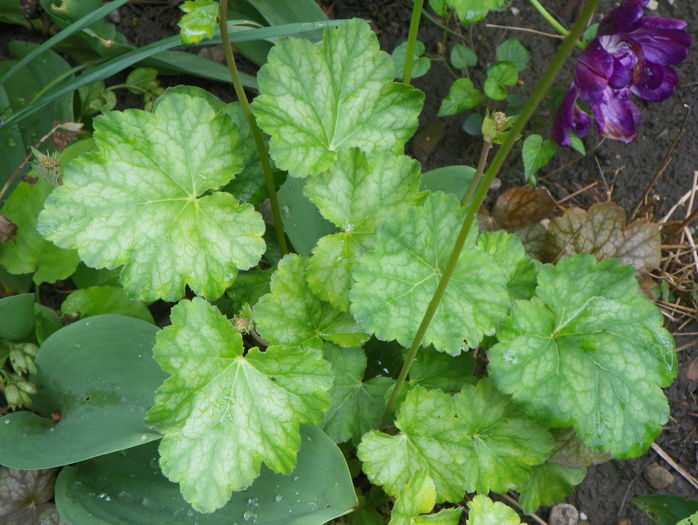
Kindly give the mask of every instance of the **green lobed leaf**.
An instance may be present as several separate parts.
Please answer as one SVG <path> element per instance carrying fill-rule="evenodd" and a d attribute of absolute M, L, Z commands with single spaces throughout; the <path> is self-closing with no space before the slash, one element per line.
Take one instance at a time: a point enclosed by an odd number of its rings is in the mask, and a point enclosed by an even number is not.
<path fill-rule="evenodd" d="M 263 467 L 260 476 L 247 490 L 233 494 L 231 500 L 222 508 L 211 514 L 197 513 L 181 496 L 177 486 L 166 479 L 157 467 L 158 453 L 155 443 L 94 459 L 62 470 L 56 483 L 56 501 L 62 515 L 73 525 L 225 525 L 254 523 L 268 525 L 321 525 L 336 517 L 348 513 L 356 503 L 356 497 L 344 456 L 334 443 L 316 426 L 303 426 L 301 430 L 302 442 L 295 471 L 289 475 L 276 474 Z"/>
<path fill-rule="evenodd" d="M 640 456 L 659 433 L 669 414 L 668 403 L 660 387 L 670 385 L 677 369 L 673 338 L 662 327 L 663 320 L 660 311 L 646 299 L 637 295 L 638 287 L 632 267 L 621 265 L 616 259 L 598 263 L 588 254 L 562 260 L 557 266 L 545 265 L 539 271 L 536 296 L 529 301 L 516 301 L 510 318 L 498 330 L 499 343 L 489 351 L 489 372 L 499 387 L 525 406 L 527 411 L 546 424 L 556 427 L 573 427 L 584 444 L 595 452 L 608 453 L 620 458 Z"/>
<path fill-rule="evenodd" d="M 431 61 L 428 57 L 424 56 L 425 50 L 425 44 L 418 40 L 415 43 L 411 78 L 418 78 L 424 76 L 429 70 L 431 65 Z M 400 80 L 403 74 L 407 52 L 407 41 L 400 43 L 393 51 L 392 56 L 394 68 L 394 78 Z"/>
<path fill-rule="evenodd" d="M 210 0 L 190 0 L 183 3 L 179 8 L 186 13 L 177 24 L 180 28 L 180 39 L 183 44 L 191 44 L 199 42 L 204 38 L 212 38 L 217 26 L 217 19 L 219 7 L 217 2 Z"/>
<path fill-rule="evenodd" d="M 458 525 L 463 509 L 459 508 L 444 509 L 437 513 L 428 515 L 423 515 L 432 510 L 435 504 L 436 494 L 433 482 L 424 472 L 420 471 L 414 474 L 407 485 L 394 504 L 389 525 L 420 525 L 424 524 L 441 525 Z"/>
<path fill-rule="evenodd" d="M 269 292 L 270 280 L 273 273 L 273 269 L 268 269 L 240 273 L 234 283 L 226 292 L 227 297 L 231 300 L 233 312 L 238 313 L 242 309 L 245 304 L 254 305 L 261 297 Z"/>
<path fill-rule="evenodd" d="M 300 444 L 300 423 L 320 423 L 329 405 L 328 391 L 333 383 L 330 365 L 323 360 L 319 351 L 309 348 L 286 346 L 270 346 L 264 352 L 252 347 L 244 356 L 241 335 L 217 309 L 201 298 L 190 301 L 182 301 L 171 311 L 172 324 L 157 335 L 153 351 L 155 360 L 170 376 L 155 392 L 155 405 L 147 414 L 147 421 L 164 434 L 159 448 L 161 470 L 171 481 L 179 482 L 183 497 L 199 512 L 211 512 L 225 505 L 233 492 L 247 488 L 259 475 L 262 461 L 274 472 L 288 474 L 294 469 Z"/>
<path fill-rule="evenodd" d="M 518 80 L 518 72 L 515 66 L 509 62 L 498 62 L 487 69 L 487 77 L 484 84 L 483 89 L 486 95 L 493 100 L 505 100 L 508 94 L 506 87 L 512 86 L 516 84 Z"/>
<path fill-rule="evenodd" d="M 418 386 L 410 390 L 399 409 L 395 424 L 401 432 L 393 437 L 376 431 L 368 432 L 363 438 L 357 453 L 364 464 L 364 471 L 372 482 L 382 486 L 387 493 L 394 496 L 401 494 L 409 480 L 416 472 L 425 471 L 432 480 L 436 489 L 436 502 L 460 501 L 464 492 L 505 492 L 528 480 L 532 466 L 543 463 L 552 449 L 553 439 L 543 427 L 529 419 L 503 394 L 497 391 L 489 380 L 483 379 L 476 386 L 466 385 L 462 391 L 453 396 L 439 391 L 428 390 Z"/>
<path fill-rule="evenodd" d="M 323 429 L 334 441 L 339 443 L 351 440 L 358 443 L 365 432 L 378 427 L 385 407 L 385 394 L 395 381 L 387 377 L 377 377 L 363 382 L 367 361 L 365 353 L 361 348 L 341 348 L 327 343 L 324 348 L 324 358 L 330 363 L 335 378 L 330 393 L 331 406 L 325 417 Z"/>
<path fill-rule="evenodd" d="M 552 159 L 556 152 L 557 146 L 551 139 L 543 139 L 539 134 L 532 134 L 525 138 L 522 148 L 522 156 L 525 172 L 526 179 L 534 175 Z"/>
<path fill-rule="evenodd" d="M 476 169 L 469 166 L 459 165 L 452 165 L 431 170 L 422 174 L 421 189 L 434 192 L 439 191 L 452 194 L 460 200 L 463 198 L 474 176 Z"/>
<path fill-rule="evenodd" d="M 259 70 L 258 79 L 261 94 L 254 100 L 253 109 L 261 128 L 271 136 L 270 153 L 278 167 L 289 172 L 290 176 L 303 177 L 322 172 L 332 167 L 338 152 L 356 146 L 370 154 L 388 151 L 399 152 L 417 128 L 417 118 L 423 102 L 423 94 L 410 86 L 392 82 L 394 71 L 390 56 L 380 50 L 377 38 L 365 21 L 353 19 L 336 28 L 325 29 L 323 41 L 316 44 L 300 39 L 288 39 L 281 41 L 270 51 L 267 64 Z"/>
<path fill-rule="evenodd" d="M 463 69 L 475 66 L 477 63 L 477 56 L 472 49 L 462 44 L 455 44 L 451 50 L 450 57 L 451 64 L 458 69 Z"/>
<path fill-rule="evenodd" d="M 260 334 L 273 344 L 285 344 L 305 346 L 321 349 L 325 340 L 347 347 L 360 346 L 369 338 L 362 332 L 360 327 L 349 313 L 339 311 L 313 295 L 306 285 L 305 276 L 307 269 L 307 260 L 291 253 L 282 259 L 272 277 L 270 286 L 271 292 L 260 299 L 254 309 L 254 318 Z"/>
<path fill-rule="evenodd" d="M 514 65 L 518 72 L 523 71 L 528 65 L 530 59 L 530 55 L 526 47 L 517 39 L 514 38 L 506 40 L 497 46 L 496 52 L 497 60 L 500 62 L 509 62 Z"/>
<path fill-rule="evenodd" d="M 507 279 L 507 288 L 512 299 L 530 299 L 534 294 L 537 282 L 537 262 L 526 255 L 524 246 L 517 236 L 503 231 L 485 232 L 478 239 L 478 247 L 493 256 Z"/>
<path fill-rule="evenodd" d="M 61 305 L 61 315 L 66 316 L 79 316 L 83 318 L 105 314 L 117 314 L 135 318 L 148 322 L 153 323 L 153 318 L 145 304 L 130 299 L 121 288 L 112 286 L 95 286 L 77 290 L 68 295 Z"/>
<path fill-rule="evenodd" d="M 62 249 L 43 239 L 36 230 L 37 217 L 53 187 L 47 182 L 39 181 L 32 185 L 22 182 L 17 185 L 2 209 L 2 214 L 16 225 L 17 229 L 14 240 L 0 244 L 0 264 L 13 274 L 33 273 L 33 280 L 37 285 L 46 282 L 51 283 L 69 277 L 75 270 L 79 261 L 76 251 Z"/>
<path fill-rule="evenodd" d="M 582 482 L 586 474 L 586 469 L 573 469 L 549 462 L 533 467 L 529 479 L 521 486 L 519 501 L 524 514 L 533 514 L 540 506 L 552 506 L 560 502 L 566 497 L 572 494 L 575 486 Z"/>
<path fill-rule="evenodd" d="M 440 117 L 453 115 L 476 107 L 480 104 L 481 96 L 480 92 L 469 78 L 459 78 L 453 82 L 446 97 L 442 101 L 437 114 Z"/>
<path fill-rule="evenodd" d="M 465 212 L 454 197 L 440 193 L 429 194 L 421 205 L 410 208 L 386 220 L 378 232 L 374 248 L 358 260 L 353 275 L 355 282 L 350 294 L 351 311 L 364 328 L 371 331 L 381 340 L 396 340 L 405 347 L 410 345 L 429 302 L 435 291 L 453 246 Z M 426 347 L 432 343 L 437 350 L 457 355 L 465 348 L 477 346 L 484 336 L 493 334 L 496 326 L 506 315 L 509 307 L 509 299 L 506 289 L 506 278 L 499 266 L 490 255 L 477 248 L 473 229 L 423 342 Z"/>
<path fill-rule="evenodd" d="M 680 521 L 677 525 L 698 525 L 698 511 L 690 516 Z"/>
<path fill-rule="evenodd" d="M 38 230 L 46 238 L 63 248 L 77 248 L 81 259 L 90 267 L 111 269 L 122 264 L 121 279 L 128 295 L 147 301 L 158 299 L 175 300 L 183 296 L 185 284 L 206 298 L 218 298 L 233 281 L 238 269 L 246 269 L 256 264 L 264 250 L 262 217 L 248 204 L 241 204 L 230 194 L 214 191 L 230 180 L 242 167 L 236 130 L 232 121 L 209 104 L 205 98 L 174 93 L 163 95 L 152 114 L 137 110 L 107 113 L 94 120 L 95 139 L 100 151 L 85 154 L 69 164 L 64 173 L 64 184 L 53 191 L 39 217 Z"/>
<path fill-rule="evenodd" d="M 143 423 L 144 415 L 153 402 L 153 392 L 164 376 L 150 356 L 156 330 L 153 325 L 136 319 L 114 315 L 107 315 L 82 320 L 64 327 L 49 337 L 42 345 L 35 360 L 39 372 L 33 379 L 40 390 L 33 403 L 34 412 L 23 411 L 10 414 L 0 419 L 0 442 L 13 445 L 0 447 L 0 464 L 21 469 L 40 469 L 65 465 L 143 444 L 161 437 Z"/>
<path fill-rule="evenodd" d="M 349 308 L 348 294 L 351 287 L 351 271 L 356 258 L 364 254 L 371 244 L 378 225 L 384 220 L 417 201 L 420 182 L 420 169 L 417 161 L 408 157 L 388 154 L 381 154 L 369 159 L 365 153 L 355 147 L 339 154 L 332 169 L 308 179 L 305 186 L 305 194 L 318 208 L 324 217 L 336 225 L 342 232 L 321 239 L 313 252 L 306 277 L 311 290 L 320 298 L 329 302 L 336 308 L 345 311 Z"/>
<path fill-rule="evenodd" d="M 455 11 L 461 23 L 467 26 L 478 22 L 487 16 L 490 10 L 500 8 L 505 0 L 440 0 Z M 430 3 L 433 7 L 433 2 Z"/>
<path fill-rule="evenodd" d="M 455 357 L 436 351 L 432 348 L 425 348 L 418 352 L 409 373 L 410 381 L 427 388 L 438 388 L 447 392 L 457 392 L 465 385 L 476 381 L 474 374 L 476 364 L 474 359 L 468 352 Z"/>
<path fill-rule="evenodd" d="M 519 518 L 515 511 L 511 508 L 504 504 L 499 502 L 494 502 L 486 496 L 482 495 L 477 495 L 467 504 L 469 511 L 467 525 L 521 525 Z"/>

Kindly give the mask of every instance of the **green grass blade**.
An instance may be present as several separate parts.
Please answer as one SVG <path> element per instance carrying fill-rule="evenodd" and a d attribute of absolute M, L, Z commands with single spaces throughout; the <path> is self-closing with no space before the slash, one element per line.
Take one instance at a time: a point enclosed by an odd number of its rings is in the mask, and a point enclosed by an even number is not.
<path fill-rule="evenodd" d="M 4 125 L 15 124 L 37 111 L 54 100 L 84 86 L 107 78 L 141 61 L 171 50 L 182 45 L 179 36 L 175 35 L 133 50 L 108 60 L 99 66 L 59 86 L 49 94 L 23 108 L 5 120 Z M 343 20 L 328 20 L 315 22 L 287 24 L 280 26 L 240 30 L 240 26 L 232 26 L 233 32 L 229 35 L 232 43 L 258 40 L 268 40 L 272 41 L 277 38 L 316 30 L 323 27 L 338 26 Z M 203 42 L 197 45 L 212 45 L 222 42 L 219 35 L 213 39 Z M 248 87 L 254 87 L 251 78 L 246 78 Z"/>
<path fill-rule="evenodd" d="M 125 4 L 129 0 L 115 0 L 79 19 L 44 42 L 34 50 L 19 61 L 0 78 L 0 85 L 4 84 L 7 80 L 13 76 L 27 64 L 55 45 L 88 26 L 101 19 Z"/>

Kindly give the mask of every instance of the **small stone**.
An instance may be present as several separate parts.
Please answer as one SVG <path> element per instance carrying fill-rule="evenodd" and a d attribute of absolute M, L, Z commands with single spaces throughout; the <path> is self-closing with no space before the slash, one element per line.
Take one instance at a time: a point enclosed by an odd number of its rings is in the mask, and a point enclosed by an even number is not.
<path fill-rule="evenodd" d="M 549 525 L 577 525 L 579 520 L 579 512 L 572 504 L 557 504 L 551 511 L 549 518 Z"/>
<path fill-rule="evenodd" d="M 225 56 L 224 51 L 222 45 L 206 46 L 198 52 L 198 56 L 220 63 L 225 63 Z"/>
<path fill-rule="evenodd" d="M 674 477 L 668 470 L 656 463 L 651 463 L 645 470 L 644 475 L 651 486 L 655 489 L 663 489 L 670 485 L 673 481 Z"/>
<path fill-rule="evenodd" d="M 630 519 L 624 518 L 622 518 L 618 520 L 616 525 L 632 525 L 632 523 Z"/>
<path fill-rule="evenodd" d="M 686 369 L 685 375 L 689 380 L 694 382 L 698 382 L 698 357 L 692 360 Z"/>

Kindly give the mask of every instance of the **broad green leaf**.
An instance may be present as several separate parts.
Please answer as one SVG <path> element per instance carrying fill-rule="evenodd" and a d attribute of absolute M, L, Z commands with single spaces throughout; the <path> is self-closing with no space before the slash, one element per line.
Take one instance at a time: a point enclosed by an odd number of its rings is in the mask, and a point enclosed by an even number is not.
<path fill-rule="evenodd" d="M 516 84 L 518 80 L 518 72 L 515 66 L 509 62 L 498 62 L 487 69 L 487 77 L 484 84 L 483 89 L 486 95 L 493 100 L 502 100 L 506 99 L 508 93 L 506 87 L 512 86 Z"/>
<path fill-rule="evenodd" d="M 243 167 L 234 124 L 226 115 L 220 114 L 204 98 L 175 93 L 164 95 L 152 114 L 137 110 L 107 113 L 94 120 L 95 139 L 100 151 L 85 154 L 68 165 L 63 176 L 64 183 L 48 197 L 44 211 L 40 214 L 38 229 L 43 236 L 63 248 L 77 248 L 81 259 L 90 267 L 111 269 L 122 264 L 121 279 L 127 294 L 145 301 L 158 299 L 175 300 L 183 296 L 185 284 L 204 297 L 217 298 L 234 279 L 238 269 L 247 269 L 256 264 L 264 250 L 262 216 L 248 204 L 241 204 L 230 194 L 215 191 Z"/>
<path fill-rule="evenodd" d="M 61 315 L 66 316 L 78 316 L 82 318 L 105 314 L 117 314 L 135 318 L 148 322 L 153 323 L 153 318 L 145 304 L 129 299 L 121 288 L 112 286 L 96 286 L 77 290 L 68 295 L 61 305 Z"/>
<path fill-rule="evenodd" d="M 31 146 L 36 144 L 56 123 L 73 120 L 72 96 L 64 94 L 46 106 L 42 112 L 33 115 L 20 124 L 4 125 L 0 127 L 0 183 L 3 184 L 21 163 Z M 54 79 L 69 72 L 70 66 L 61 56 L 52 51 L 48 51 L 23 67 L 22 73 L 4 81 L 0 88 L 0 114 L 5 122 L 13 114 L 20 111 Z M 37 44 L 20 41 L 13 41 L 6 45 L 12 57 L 22 58 L 37 48 Z M 8 71 L 18 60 L 0 61 L 0 75 Z M 19 5 L 15 4 L 14 9 L 19 13 Z M 44 147 L 39 148 L 44 152 Z"/>
<path fill-rule="evenodd" d="M 238 313 L 245 304 L 254 305 L 264 295 L 270 292 L 270 280 L 274 270 L 270 268 L 265 270 L 253 271 L 240 273 L 231 287 L 226 292 L 227 297 L 232 301 L 232 311 Z"/>
<path fill-rule="evenodd" d="M 279 264 L 271 280 L 271 292 L 260 299 L 254 309 L 254 318 L 260 334 L 273 344 L 284 344 L 306 346 L 321 349 L 325 340 L 347 347 L 359 346 L 368 339 L 359 326 L 349 313 L 338 311 L 329 304 L 315 297 L 308 288 L 305 281 L 305 276 L 307 269 L 307 260 L 299 256 L 291 254 L 284 257 Z"/>
<path fill-rule="evenodd" d="M 35 296 L 32 292 L 3 298 L 0 299 L 0 338 L 15 341 L 26 341 L 30 339 L 34 331 L 35 325 L 35 316 L 34 312 Z"/>
<path fill-rule="evenodd" d="M 384 220 L 417 201 L 420 181 L 419 163 L 409 157 L 384 154 L 368 159 L 365 153 L 355 148 L 338 154 L 337 161 L 331 170 L 308 179 L 305 186 L 305 194 L 318 208 L 324 217 L 336 225 L 342 232 L 320 240 L 311 257 L 306 278 L 311 289 L 317 296 L 345 312 L 349 307 L 348 293 L 351 287 L 351 271 L 356 258 L 364 254 L 371 244 L 378 225 Z"/>
<path fill-rule="evenodd" d="M 339 443 L 351 440 L 358 443 L 364 433 L 378 427 L 385 407 L 385 393 L 395 382 L 389 377 L 378 377 L 363 382 L 367 361 L 364 351 L 359 348 L 341 348 L 327 343 L 324 349 L 324 358 L 330 362 L 335 378 L 330 393 L 331 406 L 325 417 L 323 428 L 334 441 Z"/>
<path fill-rule="evenodd" d="M 507 279 L 507 288 L 512 299 L 529 299 L 533 296 L 537 282 L 537 269 L 536 262 L 526 255 L 524 246 L 516 236 L 502 231 L 496 232 L 485 232 L 478 239 L 478 247 L 493 256 Z"/>
<path fill-rule="evenodd" d="M 421 77 L 429 71 L 431 65 L 431 61 L 428 57 L 424 56 L 425 50 L 425 46 L 421 41 L 416 40 L 413 56 L 412 72 L 411 76 L 413 79 Z M 393 51 L 392 56 L 394 68 L 394 78 L 400 80 L 403 75 L 407 53 L 407 41 L 400 43 Z"/>
<path fill-rule="evenodd" d="M 355 282 L 350 295 L 352 313 L 365 329 L 373 331 L 380 340 L 396 340 L 406 348 L 410 345 L 429 302 L 435 291 L 460 228 L 465 211 L 452 196 L 434 192 L 420 205 L 406 210 L 385 221 L 378 232 L 374 248 L 358 260 L 353 275 Z M 457 356 L 464 348 L 477 346 L 485 335 L 493 334 L 496 326 L 508 313 L 509 299 L 506 289 L 506 277 L 499 266 L 490 255 L 477 248 L 473 230 L 459 259 L 455 271 L 423 341 L 424 346 L 433 344 L 436 349 Z"/>
<path fill-rule="evenodd" d="M 634 498 L 632 502 L 648 515 L 656 525 L 675 525 L 678 521 L 689 517 L 698 511 L 698 501 L 691 499 L 687 499 L 672 495 L 662 495 L 654 494 Z"/>
<path fill-rule="evenodd" d="M 477 63 L 477 56 L 472 49 L 462 44 L 455 44 L 451 50 L 450 57 L 451 64 L 458 69 L 464 69 L 475 66 Z"/>
<path fill-rule="evenodd" d="M 84 263 L 80 263 L 75 272 L 71 275 L 71 279 L 75 284 L 77 288 L 88 288 L 94 286 L 119 286 L 119 274 L 120 268 L 110 270 L 102 269 L 98 270 L 85 266 Z"/>
<path fill-rule="evenodd" d="M 349 512 L 356 503 L 356 497 L 343 454 L 330 439 L 314 426 L 305 426 L 301 428 L 302 441 L 296 468 L 291 475 L 280 475 L 262 467 L 261 475 L 247 490 L 233 494 L 232 499 L 222 508 L 213 514 L 202 514 L 193 510 L 180 494 L 177 485 L 168 481 L 157 468 L 158 453 L 156 443 L 127 450 L 122 453 L 105 456 L 63 469 L 56 482 L 56 501 L 62 515 L 73 525 L 210 525 L 258 524 L 269 525 L 321 525 L 334 518 Z"/>
<path fill-rule="evenodd" d="M 494 502 L 486 496 L 482 495 L 477 495 L 467 504 L 469 511 L 467 525 L 521 525 L 519 518 L 515 511 L 511 508 L 504 504 L 499 502 Z"/>
<path fill-rule="evenodd" d="M 18 184 L 2 208 L 2 214 L 17 226 L 15 240 L 0 244 L 0 265 L 4 266 L 10 273 L 17 274 L 33 273 L 33 280 L 37 285 L 46 282 L 50 283 L 69 277 L 75 270 L 79 261 L 76 251 L 64 250 L 43 239 L 36 230 L 37 217 L 53 187 L 46 182 L 39 181 L 32 185 L 22 182 Z"/>
<path fill-rule="evenodd" d="M 458 165 L 454 165 L 435 169 L 427 172 L 422 175 L 421 189 L 435 192 L 439 191 L 452 194 L 460 200 L 463 198 L 472 180 L 476 170 L 470 166 Z"/>
<path fill-rule="evenodd" d="M 476 362 L 470 354 L 464 353 L 455 357 L 436 351 L 432 348 L 423 348 L 417 354 L 409 374 L 410 381 L 424 387 L 433 388 L 438 388 L 447 392 L 457 392 L 465 385 L 476 381 L 474 374 Z"/>
<path fill-rule="evenodd" d="M 444 509 L 437 513 L 429 515 L 423 515 L 433 509 L 436 498 L 436 494 L 433 482 L 424 472 L 420 471 L 414 474 L 404 490 L 397 499 L 393 507 L 389 525 L 458 525 L 463 510 L 462 508 Z"/>
<path fill-rule="evenodd" d="M 505 0 L 445 0 L 446 5 L 455 11 L 461 23 L 467 26 L 478 22 L 487 16 L 490 10 L 500 8 Z"/>
<path fill-rule="evenodd" d="M 458 502 L 463 498 L 468 480 L 467 475 L 462 466 L 470 452 L 468 437 L 461 432 L 459 419 L 455 417 L 455 409 L 452 396 L 439 391 L 428 390 L 421 387 L 415 387 L 409 391 L 398 412 L 395 425 L 401 432 L 394 437 L 374 430 L 364 435 L 358 449 L 358 457 L 363 463 L 363 470 L 374 485 L 381 485 L 387 494 L 397 497 L 404 492 L 411 478 L 418 472 L 424 472 L 435 486 L 437 503 L 445 501 Z"/>
<path fill-rule="evenodd" d="M 480 104 L 481 96 L 480 91 L 476 88 L 471 80 L 467 78 L 459 78 L 453 82 L 446 97 L 442 101 L 437 114 L 440 117 L 453 115 L 476 107 Z"/>
<path fill-rule="evenodd" d="M 549 139 L 543 139 L 539 134 L 532 134 L 525 138 L 522 148 L 522 157 L 524 165 L 525 175 L 527 180 L 534 175 L 554 157 L 557 147 L 555 143 Z"/>
<path fill-rule="evenodd" d="M 157 329 L 151 324 L 132 318 L 110 315 L 82 320 L 61 329 L 43 343 L 35 361 L 39 371 L 33 380 L 39 386 L 39 395 L 35 397 L 33 407 L 38 412 L 15 412 L 0 419 L 0 442 L 13 445 L 0 447 L 0 464 L 21 469 L 39 469 L 65 465 L 139 445 L 159 438 L 158 434 L 151 431 L 143 422 L 144 415 L 153 402 L 153 392 L 164 376 L 152 359 L 150 352 Z"/>
<path fill-rule="evenodd" d="M 417 128 L 417 118 L 423 102 L 423 94 L 410 86 L 392 82 L 394 70 L 390 55 L 380 51 L 377 38 L 366 22 L 354 18 L 338 27 L 325 30 L 322 42 L 314 44 L 307 40 L 295 39 L 282 40 L 270 51 L 267 64 L 259 70 L 258 79 L 261 94 L 254 101 L 253 108 L 260 126 L 271 136 L 270 152 L 277 166 L 293 176 L 302 177 L 322 172 L 332 167 L 338 152 L 356 146 L 370 154 L 388 151 L 398 153 Z"/>
<path fill-rule="evenodd" d="M 322 217 L 316 206 L 308 200 L 303 191 L 306 181 L 298 178 L 289 177 L 279 189 L 278 196 L 281 208 L 285 232 L 297 253 L 308 257 L 320 238 L 336 231 L 334 225 Z"/>
<path fill-rule="evenodd" d="M 586 473 L 586 469 L 573 469 L 549 462 L 533 467 L 529 478 L 520 488 L 520 503 L 524 514 L 533 514 L 540 506 L 552 506 L 560 502 L 574 491 L 574 487 L 583 481 Z"/>
<path fill-rule="evenodd" d="M 566 467 L 572 469 L 585 469 L 592 465 L 603 463 L 612 459 L 611 455 L 595 453 L 587 448 L 578 438 L 573 429 L 560 429 L 552 432 L 555 438 L 555 446 L 551 455 L 549 461 Z"/>
<path fill-rule="evenodd" d="M 212 38 L 217 26 L 218 3 L 212 0 L 191 0 L 183 3 L 179 8 L 186 13 L 177 24 L 180 28 L 180 36 L 182 44 L 190 44 L 199 42 L 204 38 Z"/>
<path fill-rule="evenodd" d="M 500 62 L 509 62 L 514 65 L 518 72 L 523 71 L 528 65 L 530 59 L 530 55 L 526 47 L 517 39 L 514 38 L 506 40 L 497 46 L 496 52 L 497 60 Z"/>
<path fill-rule="evenodd" d="M 35 325 L 35 332 L 37 343 L 40 345 L 54 333 L 63 327 L 63 322 L 56 312 L 52 309 L 35 302 L 34 307 L 36 324 Z"/>
<path fill-rule="evenodd" d="M 0 467 L 0 519 L 4 525 L 47 525 L 51 523 L 60 523 L 57 521 L 47 521 L 50 513 L 55 511 L 53 504 L 47 502 L 52 498 L 55 475 L 55 470 L 32 470 L 28 471 L 11 469 Z M 66 525 L 61 520 L 60 525 Z"/>
<path fill-rule="evenodd" d="M 466 473 L 466 491 L 484 494 L 491 492 L 504 493 L 524 483 L 529 476 L 532 466 L 541 464 L 547 459 L 553 447 L 554 441 L 549 432 L 541 425 L 528 418 L 519 406 L 515 405 L 510 398 L 497 390 L 489 379 L 482 379 L 475 385 L 467 385 L 454 398 L 461 439 L 468 452 L 460 466 Z"/>
<path fill-rule="evenodd" d="M 288 474 L 294 469 L 301 442 L 299 428 L 300 423 L 319 423 L 329 407 L 328 391 L 332 384 L 332 373 L 329 364 L 322 360 L 320 352 L 309 348 L 285 346 L 270 346 L 263 352 L 253 347 L 244 355 L 241 335 L 217 309 L 201 298 L 181 302 L 171 312 L 172 325 L 159 332 L 153 351 L 156 361 L 170 376 L 155 393 L 155 406 L 148 412 L 147 421 L 164 434 L 159 449 L 162 472 L 172 481 L 179 482 L 184 499 L 200 512 L 211 512 L 225 505 L 233 492 L 247 488 L 259 475 L 262 461 L 274 472 Z"/>
<path fill-rule="evenodd" d="M 637 295 L 638 287 L 632 267 L 621 265 L 616 259 L 596 263 L 591 255 L 580 255 L 560 261 L 557 266 L 545 265 L 539 270 L 536 296 L 529 301 L 516 301 L 510 318 L 498 329 L 499 343 L 488 352 L 490 373 L 499 387 L 525 406 L 527 411 L 552 427 L 573 427 L 580 438 L 591 450 L 623 458 L 640 456 L 659 433 L 669 414 L 668 403 L 660 387 L 669 385 L 677 372 L 673 338 L 662 327 L 662 314 L 652 303 Z"/>

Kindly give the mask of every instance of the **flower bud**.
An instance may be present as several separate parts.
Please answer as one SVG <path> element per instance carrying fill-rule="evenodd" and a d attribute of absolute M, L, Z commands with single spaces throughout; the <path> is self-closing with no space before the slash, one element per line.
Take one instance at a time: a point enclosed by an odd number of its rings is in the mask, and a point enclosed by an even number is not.
<path fill-rule="evenodd" d="M 20 393 L 20 391 L 16 386 L 11 384 L 6 387 L 4 393 L 5 398 L 8 405 L 10 409 L 14 409 L 21 406 L 22 400 Z"/>

